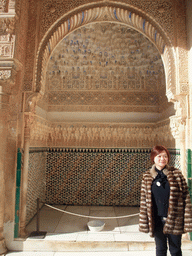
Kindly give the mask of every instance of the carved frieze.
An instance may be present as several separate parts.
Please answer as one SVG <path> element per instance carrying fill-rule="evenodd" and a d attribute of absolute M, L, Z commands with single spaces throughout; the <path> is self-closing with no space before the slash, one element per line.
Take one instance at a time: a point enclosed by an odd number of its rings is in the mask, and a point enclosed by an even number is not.
<path fill-rule="evenodd" d="M 34 116 L 33 122 L 31 126 L 31 145 L 34 146 L 43 145 L 48 146 L 52 146 L 79 147 L 87 146 L 92 147 L 152 147 L 156 143 L 160 143 L 166 145 L 170 147 L 174 145 L 174 140 L 171 133 L 169 126 L 169 121 L 163 122 L 157 125 L 125 124 L 104 124 L 100 123 L 96 124 L 86 123 L 88 124 L 60 123 L 53 123 L 42 118 Z"/>
<path fill-rule="evenodd" d="M 2 26 L 2 21 L 6 21 L 5 20 L 9 21 L 8 26 L 7 23 L 3 23 L 2 29 L 0 29 L 0 81 L 1 83 L 7 81 L 6 90 L 9 90 L 13 81 L 15 73 L 16 66 L 13 60 L 15 44 L 15 35 L 9 34 L 13 32 L 14 27 L 14 25 L 10 22 L 12 20 L 10 19 L 0 19 L 0 22 Z M 11 27 L 11 23 L 13 26 L 13 27 Z M 13 18 L 12 21 L 14 20 Z"/>
<path fill-rule="evenodd" d="M 140 105 L 142 106 L 136 105 L 137 106 L 131 105 L 121 105 L 123 106 L 115 105 L 90 105 L 92 106 L 87 105 L 83 105 L 79 106 L 75 105 L 69 105 L 61 106 L 63 105 L 56 106 L 52 105 L 54 106 L 49 106 L 47 107 L 47 111 L 57 112 L 61 112 L 65 111 L 68 112 L 147 112 L 156 113 L 160 112 L 158 106 L 150 106 Z M 44 107 L 43 104 L 42 107 Z"/>

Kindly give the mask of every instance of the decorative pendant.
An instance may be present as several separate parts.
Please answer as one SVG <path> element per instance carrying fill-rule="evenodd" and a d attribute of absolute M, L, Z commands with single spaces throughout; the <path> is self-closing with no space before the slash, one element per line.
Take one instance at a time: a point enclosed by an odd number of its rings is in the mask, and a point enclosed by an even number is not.
<path fill-rule="evenodd" d="M 159 188 L 161 185 L 162 184 L 158 181 L 157 180 L 156 184 Z"/>

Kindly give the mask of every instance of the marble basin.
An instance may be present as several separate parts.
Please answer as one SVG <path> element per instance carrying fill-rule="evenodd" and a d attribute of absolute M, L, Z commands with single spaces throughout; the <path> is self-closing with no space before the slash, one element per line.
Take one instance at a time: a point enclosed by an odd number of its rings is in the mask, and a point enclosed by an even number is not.
<path fill-rule="evenodd" d="M 94 221 L 89 221 L 87 224 L 88 227 L 90 231 L 94 232 L 98 232 L 102 230 L 104 228 L 105 224 L 103 221 L 97 220 L 92 220 Z"/>

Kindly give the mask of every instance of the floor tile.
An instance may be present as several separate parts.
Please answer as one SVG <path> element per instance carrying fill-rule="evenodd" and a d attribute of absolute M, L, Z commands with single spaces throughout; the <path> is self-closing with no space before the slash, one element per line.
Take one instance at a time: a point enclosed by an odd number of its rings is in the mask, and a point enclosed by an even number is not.
<path fill-rule="evenodd" d="M 59 234 L 53 233 L 48 233 L 45 238 L 45 240 L 55 240 L 70 241 L 76 241 L 77 239 L 78 233 L 63 233 Z"/>
<path fill-rule="evenodd" d="M 115 241 L 114 236 L 115 235 L 107 233 L 105 234 L 101 233 L 97 233 L 93 234 L 94 233 L 90 233 L 88 234 L 78 234 L 77 239 L 77 241 Z"/>
<path fill-rule="evenodd" d="M 90 209 L 90 216 L 101 217 L 111 217 L 114 219 L 102 219 L 105 223 L 104 229 L 100 232 L 120 232 L 117 221 L 117 220 L 113 218 L 116 217 L 114 210 L 110 206 L 110 210 L 108 207 L 106 211 L 105 208 L 107 207 L 101 207 L 103 208 L 98 207 L 100 208 L 94 208 Z M 90 220 L 94 220 L 92 219 L 90 218 Z"/>
<path fill-rule="evenodd" d="M 87 225 L 88 221 L 88 219 L 73 216 L 69 216 L 63 215 L 60 220 L 55 230 L 55 233 L 61 233 L 61 232 L 65 233 L 82 232 L 86 232 L 87 234 L 88 229 Z"/>
<path fill-rule="evenodd" d="M 90 210 L 99 211 L 111 211 L 109 212 L 114 211 L 114 207 L 112 206 L 90 206 Z"/>
<path fill-rule="evenodd" d="M 114 207 L 114 210 L 117 216 L 128 215 L 139 213 L 139 207 Z"/>
<path fill-rule="evenodd" d="M 144 242 L 154 242 L 154 239 L 150 237 L 148 236 L 150 235 L 139 233 L 135 233 L 131 232 L 133 233 L 128 233 L 114 234 L 115 240 L 116 241 L 132 241 L 137 242 L 135 241 Z"/>
<path fill-rule="evenodd" d="M 9 252 L 5 255 L 12 256 L 54 256 L 55 253 L 53 252 Z"/>
<path fill-rule="evenodd" d="M 52 233 L 54 232 L 63 214 L 63 213 L 54 210 L 46 209 L 45 208 L 41 210 L 40 214 L 39 227 L 40 231 L 46 231 Z M 34 217 L 34 219 L 28 224 L 27 229 L 28 232 L 36 231 L 36 217 Z"/>
<path fill-rule="evenodd" d="M 67 206 L 66 208 L 66 212 L 67 211 L 74 213 L 80 214 L 89 215 L 89 211 L 90 207 L 88 206 Z"/>
<path fill-rule="evenodd" d="M 70 252 L 68 253 L 64 252 L 66 253 L 59 252 L 54 254 L 56 255 L 53 256 L 141 256 L 141 252 L 128 252 L 130 251 L 124 252 L 109 252 L 105 251 L 107 252 L 78 252 L 70 253 Z M 142 252 L 142 256 L 155 256 L 154 251 L 150 251 L 148 252 Z M 186 256 L 188 256 L 187 254 Z"/>
<path fill-rule="evenodd" d="M 131 218 L 133 219 L 125 219 L 117 220 L 119 228 L 121 232 L 139 232 L 139 228 L 138 219 Z"/>

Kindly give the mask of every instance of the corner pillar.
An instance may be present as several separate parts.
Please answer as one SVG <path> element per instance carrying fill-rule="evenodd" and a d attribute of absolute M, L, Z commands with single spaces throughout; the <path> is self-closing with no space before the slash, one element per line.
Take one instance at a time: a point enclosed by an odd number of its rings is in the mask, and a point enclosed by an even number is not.
<path fill-rule="evenodd" d="M 4 87 L 0 86 L 0 142 L 1 140 L 0 147 L 0 152 L 1 150 L 0 159 L 0 255 L 6 253 L 7 251 L 4 235 L 4 226 L 5 206 L 5 159 L 5 155 L 7 144 L 7 126 L 8 106 L 9 108 L 8 102 L 8 98 L 9 98 L 8 94 L 3 92 L 3 88 Z"/>
<path fill-rule="evenodd" d="M 24 151 L 23 162 L 23 166 L 21 176 L 21 188 L 20 207 L 20 227 L 19 234 L 20 232 L 20 237 L 26 237 L 27 233 L 26 228 L 26 211 L 27 195 L 28 177 L 28 169 L 29 155 L 30 137 L 30 129 L 28 126 L 28 122 L 26 122 L 27 124 L 25 125 L 24 132 Z"/>

